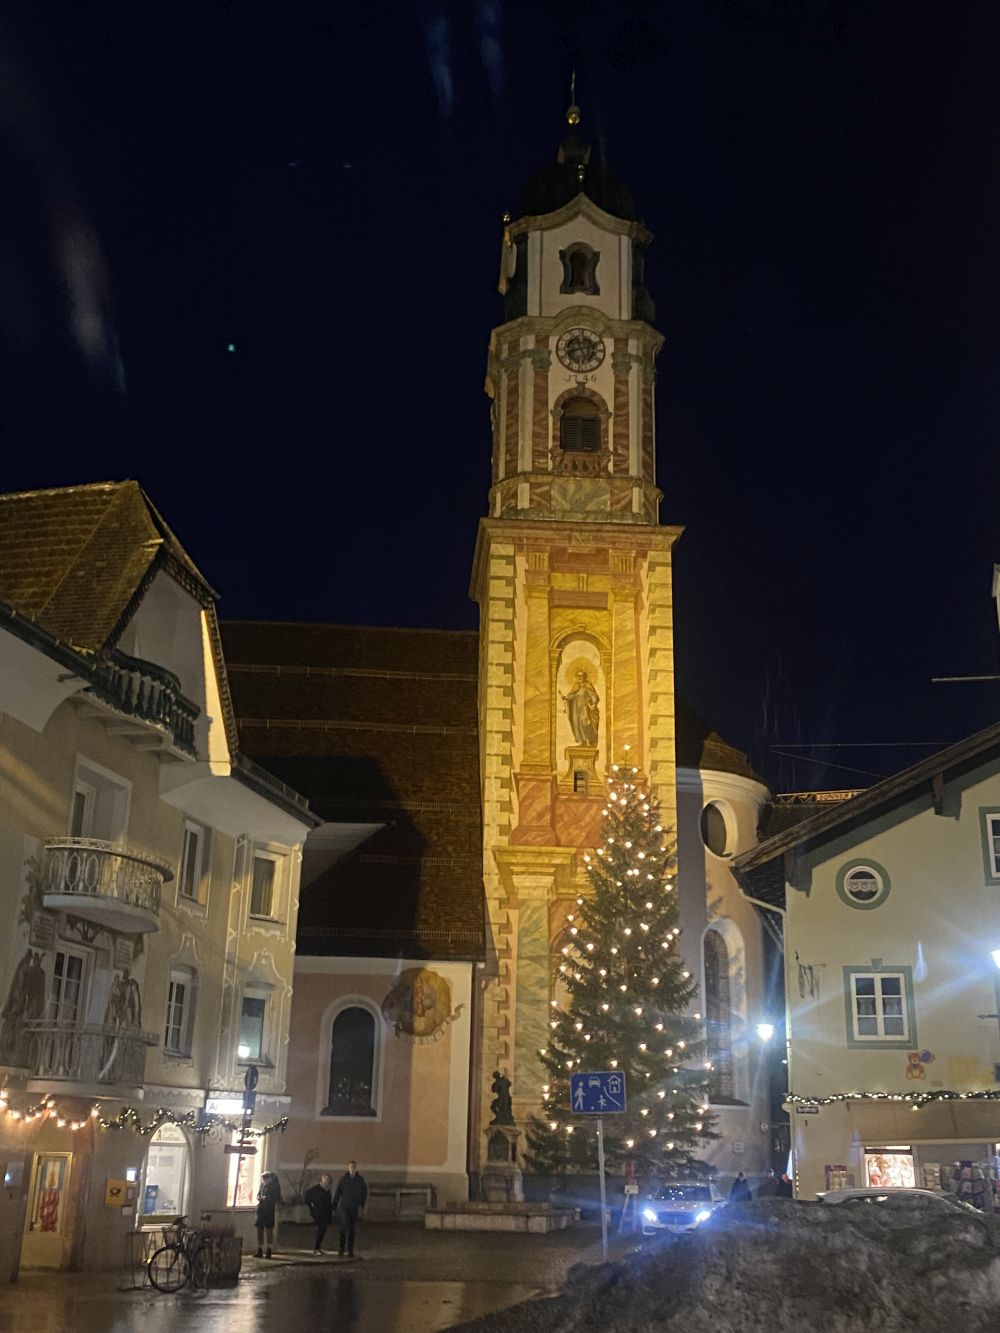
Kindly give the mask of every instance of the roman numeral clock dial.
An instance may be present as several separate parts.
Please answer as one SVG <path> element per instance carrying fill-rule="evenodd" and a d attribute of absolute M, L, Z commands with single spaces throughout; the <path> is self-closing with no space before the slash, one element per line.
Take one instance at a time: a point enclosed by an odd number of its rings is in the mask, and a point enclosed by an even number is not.
<path fill-rule="evenodd" d="M 573 328 L 564 333 L 558 340 L 556 347 L 556 354 L 562 365 L 570 371 L 579 372 L 589 372 L 600 366 L 605 357 L 605 346 L 601 338 L 590 330 L 583 328 Z"/>

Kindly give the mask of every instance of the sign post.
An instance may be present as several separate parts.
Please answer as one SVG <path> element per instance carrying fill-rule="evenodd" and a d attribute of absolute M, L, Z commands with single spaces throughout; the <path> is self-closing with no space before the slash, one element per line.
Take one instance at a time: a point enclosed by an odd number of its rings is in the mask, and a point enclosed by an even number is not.
<path fill-rule="evenodd" d="M 615 1071 L 575 1073 L 570 1075 L 570 1090 L 571 1112 L 576 1115 L 588 1115 L 597 1117 L 598 1160 L 601 1208 L 602 1252 L 603 1261 L 607 1261 L 607 1221 L 605 1167 L 605 1152 L 603 1119 L 604 1115 L 625 1113 L 627 1109 L 625 1074 Z"/>
<path fill-rule="evenodd" d="M 246 1070 L 244 1082 L 243 1107 L 237 1165 L 235 1176 L 232 1210 L 236 1210 L 241 1178 L 243 1160 L 245 1156 L 256 1155 L 256 1147 L 247 1142 L 256 1102 L 256 1088 L 259 1076 L 258 1068 L 252 1064 Z"/>

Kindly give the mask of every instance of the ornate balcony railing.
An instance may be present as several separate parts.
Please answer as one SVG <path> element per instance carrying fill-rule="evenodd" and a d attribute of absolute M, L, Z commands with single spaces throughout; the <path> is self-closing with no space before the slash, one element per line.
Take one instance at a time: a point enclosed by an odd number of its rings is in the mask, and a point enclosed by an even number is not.
<path fill-rule="evenodd" d="M 122 713 L 154 725 L 168 733 L 175 747 L 191 755 L 195 754 L 194 725 L 199 713 L 199 708 L 182 694 L 180 680 L 168 670 L 115 649 L 110 655 L 95 662 L 90 674 L 91 682 L 90 689 L 97 698 Z"/>
<path fill-rule="evenodd" d="M 46 841 L 43 866 L 43 903 L 46 908 L 65 911 L 107 927 L 131 933 L 145 933 L 157 930 L 162 886 L 174 878 L 173 871 L 166 863 L 108 842 L 83 838 L 53 838 Z"/>
<path fill-rule="evenodd" d="M 95 1085 L 134 1088 L 141 1087 L 144 1081 L 147 1049 L 159 1044 L 154 1034 L 136 1029 L 101 1024 L 79 1025 L 48 1020 L 29 1020 L 24 1024 L 22 1064 L 30 1069 L 32 1078 Z"/>

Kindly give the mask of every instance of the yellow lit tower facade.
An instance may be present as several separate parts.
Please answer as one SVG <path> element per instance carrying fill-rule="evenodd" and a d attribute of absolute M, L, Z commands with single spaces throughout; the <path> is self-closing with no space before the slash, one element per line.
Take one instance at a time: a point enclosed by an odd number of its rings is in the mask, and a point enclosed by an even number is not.
<path fill-rule="evenodd" d="M 518 218 L 505 224 L 500 279 L 505 319 L 491 335 L 486 385 L 492 404 L 492 480 L 488 515 L 480 524 L 471 591 L 480 608 L 479 720 L 484 834 L 484 872 L 492 953 L 483 986 L 478 1067 L 481 1101 L 474 1139 L 485 1152 L 491 1070 L 511 1078 L 515 1118 L 520 1126 L 539 1105 L 542 1076 L 537 1052 L 547 1044 L 549 1001 L 558 998 L 556 960 L 569 936 L 567 919 L 586 884 L 582 853 L 599 842 L 604 770 L 630 746 L 629 757 L 649 778 L 661 801 L 666 827 L 675 823 L 674 665 L 672 639 L 671 551 L 681 529 L 660 524 L 655 468 L 654 373 L 662 338 L 652 325 L 653 307 L 644 283 L 644 257 L 652 236 L 637 219 L 630 196 L 578 137 L 579 110 L 571 107 L 568 136 L 554 161 L 528 183 Z"/>

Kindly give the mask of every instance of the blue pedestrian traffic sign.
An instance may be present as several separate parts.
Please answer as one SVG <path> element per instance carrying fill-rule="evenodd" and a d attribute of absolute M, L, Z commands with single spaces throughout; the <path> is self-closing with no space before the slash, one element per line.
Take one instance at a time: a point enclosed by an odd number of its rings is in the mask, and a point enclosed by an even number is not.
<path fill-rule="evenodd" d="M 625 1078 L 624 1073 L 617 1071 L 574 1073 L 570 1074 L 570 1088 L 571 1110 L 574 1114 L 601 1116 L 625 1112 L 627 1108 Z"/>

